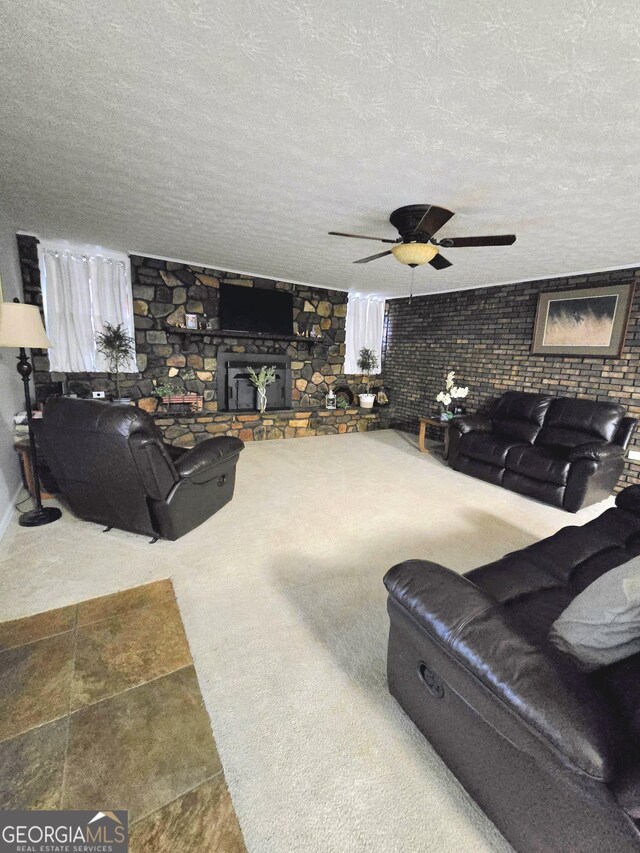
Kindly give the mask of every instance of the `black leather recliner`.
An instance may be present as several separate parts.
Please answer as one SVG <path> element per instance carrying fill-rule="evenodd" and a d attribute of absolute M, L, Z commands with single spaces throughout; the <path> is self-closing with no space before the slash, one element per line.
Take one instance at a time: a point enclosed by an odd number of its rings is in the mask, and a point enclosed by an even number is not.
<path fill-rule="evenodd" d="M 86 520 L 134 532 L 171 540 L 177 539 L 198 526 L 232 499 L 235 482 L 235 467 L 244 443 L 235 437 L 213 437 L 188 450 L 165 444 L 159 430 L 149 415 L 135 407 L 90 400 L 55 398 L 46 404 L 38 438 L 62 494 L 75 514 Z"/>
<path fill-rule="evenodd" d="M 572 512 L 606 498 L 615 488 L 624 467 L 625 452 L 638 420 L 625 415 L 624 409 L 617 403 L 565 398 L 511 391 L 502 395 L 487 416 L 474 415 L 453 419 L 450 430 L 448 462 L 452 468 Z"/>
<path fill-rule="evenodd" d="M 519 853 L 584 853 L 628 853 L 640 851 L 640 653 L 587 675 L 547 640 L 550 627 L 575 596 L 606 571 L 640 555 L 640 486 L 631 486 L 617 496 L 616 505 L 582 527 L 566 527 L 553 536 L 464 575 L 423 560 L 410 560 L 393 567 L 386 575 L 390 629 L 387 669 L 390 691 L 469 793 Z"/>

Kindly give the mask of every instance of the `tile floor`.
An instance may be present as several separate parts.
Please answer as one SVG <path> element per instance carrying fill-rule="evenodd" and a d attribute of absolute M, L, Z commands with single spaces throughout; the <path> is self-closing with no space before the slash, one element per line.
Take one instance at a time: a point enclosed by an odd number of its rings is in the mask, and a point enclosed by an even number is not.
<path fill-rule="evenodd" d="M 246 850 L 226 784 L 171 583 L 168 579 L 0 625 L 0 809 L 128 809 L 131 853 L 197 852 L 242 853 Z"/>

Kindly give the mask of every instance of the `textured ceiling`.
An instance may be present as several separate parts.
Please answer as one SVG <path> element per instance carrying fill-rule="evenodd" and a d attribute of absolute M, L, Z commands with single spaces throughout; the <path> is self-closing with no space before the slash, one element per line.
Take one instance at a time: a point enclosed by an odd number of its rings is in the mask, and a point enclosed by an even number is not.
<path fill-rule="evenodd" d="M 544 0 L 434 0 L 216 0 L 155 0 L 151 3 L 122 0 L 23 0 L 3 3 L 1 26 L 0 177 L 3 198 L 19 227 L 49 237 L 61 237 L 331 287 L 396 295 L 408 293 L 411 272 L 389 257 L 360 267 L 350 261 L 385 249 L 385 245 L 327 236 L 327 230 L 343 230 L 395 238 L 387 215 L 401 204 L 431 202 L 457 211 L 439 236 L 516 232 L 514 247 L 446 250 L 453 267 L 439 272 L 428 266 L 415 270 L 416 294 L 640 263 L 640 97 L 640 17 L 636 0 Z"/>

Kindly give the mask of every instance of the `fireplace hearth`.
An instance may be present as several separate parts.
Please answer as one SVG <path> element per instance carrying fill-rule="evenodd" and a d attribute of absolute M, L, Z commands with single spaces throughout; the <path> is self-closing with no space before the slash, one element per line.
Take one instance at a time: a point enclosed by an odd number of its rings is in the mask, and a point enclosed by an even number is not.
<path fill-rule="evenodd" d="M 217 393 L 220 411 L 254 411 L 258 410 L 257 391 L 250 379 L 248 370 L 249 366 L 258 371 L 261 366 L 275 366 L 276 381 L 267 387 L 267 409 L 291 409 L 292 394 L 291 359 L 287 356 L 280 355 L 248 354 L 232 352 L 219 352 L 218 357 L 217 384 Z"/>

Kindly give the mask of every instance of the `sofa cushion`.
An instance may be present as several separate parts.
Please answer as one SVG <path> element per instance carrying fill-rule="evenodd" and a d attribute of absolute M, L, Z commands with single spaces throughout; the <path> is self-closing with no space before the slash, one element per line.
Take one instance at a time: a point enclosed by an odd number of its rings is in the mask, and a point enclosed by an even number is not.
<path fill-rule="evenodd" d="M 525 548 L 511 553 L 499 560 L 467 573 L 469 579 L 503 604 L 520 597 L 553 586 L 573 585 L 575 596 L 605 572 L 640 555 L 640 516 L 610 508 L 584 526 L 566 526 L 556 533 Z"/>
<path fill-rule="evenodd" d="M 529 393 L 511 391 L 503 394 L 496 404 L 491 414 L 494 433 L 518 442 L 533 443 L 543 424 L 546 413 L 553 399 L 553 397 Z"/>
<path fill-rule="evenodd" d="M 464 435 L 461 440 L 459 452 L 472 458 L 503 468 L 505 467 L 508 452 L 520 442 L 516 439 L 510 439 L 493 434 L 472 432 Z"/>
<path fill-rule="evenodd" d="M 493 464 L 458 453 L 454 461 L 450 463 L 455 470 L 465 474 L 485 481 L 497 485 L 502 485 L 502 481 L 504 473 L 504 468 Z"/>
<path fill-rule="evenodd" d="M 624 411 L 620 404 L 567 398 L 555 398 L 548 409 L 543 426 L 535 440 L 536 445 L 559 450 L 572 448 L 578 445 L 599 441 L 612 442 L 624 415 Z"/>
<path fill-rule="evenodd" d="M 547 636 L 552 624 L 575 597 L 608 571 L 627 562 L 640 554 L 640 517 L 612 508 L 582 527 L 574 526 L 565 527 L 552 536 L 512 553 L 493 563 L 474 569 L 466 575 L 473 583 L 502 604 L 512 620 L 519 624 L 529 640 L 547 644 Z"/>
<path fill-rule="evenodd" d="M 563 507 L 565 492 L 565 487 L 551 482 L 538 479 L 524 475 L 505 469 L 502 480 L 503 487 L 533 499 L 559 507 Z"/>
<path fill-rule="evenodd" d="M 603 574 L 575 598 L 553 623 L 549 636 L 550 642 L 574 658 L 580 668 L 589 672 L 640 652 L 640 558 L 637 557 Z"/>
<path fill-rule="evenodd" d="M 512 448 L 507 454 L 506 465 L 507 469 L 519 474 L 535 479 L 563 486 L 566 484 L 570 468 L 570 464 L 563 455 L 541 447 L 520 446 Z"/>
<path fill-rule="evenodd" d="M 538 644 L 545 644 L 551 627 L 561 614 L 571 603 L 575 594 L 571 587 L 555 587 L 541 590 L 512 602 L 504 609 L 511 624 L 519 630 L 530 642 Z"/>

